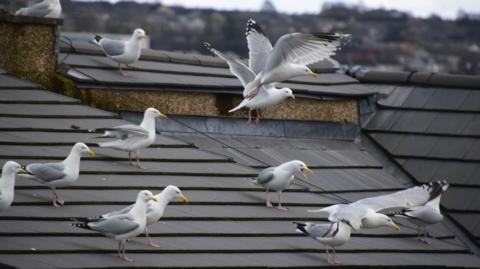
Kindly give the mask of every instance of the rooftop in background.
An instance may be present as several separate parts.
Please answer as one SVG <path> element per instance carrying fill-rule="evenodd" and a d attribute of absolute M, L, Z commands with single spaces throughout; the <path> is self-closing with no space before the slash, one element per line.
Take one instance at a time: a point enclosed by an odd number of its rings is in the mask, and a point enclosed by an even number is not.
<path fill-rule="evenodd" d="M 364 126 L 365 133 L 370 137 L 408 174 L 420 183 L 429 182 L 435 180 L 447 180 L 451 185 L 443 204 L 449 213 L 480 247 L 480 198 L 478 194 L 480 190 L 479 173 L 480 175 L 480 77 L 426 73 L 408 73 L 367 71 L 355 73 L 355 77 L 361 81 L 365 86 L 384 92 L 376 104 L 378 110 Z"/>
<path fill-rule="evenodd" d="M 61 159 L 69 150 L 70 145 L 77 141 L 83 141 L 89 144 L 97 154 L 94 158 L 85 158 L 81 164 L 81 176 L 74 188 L 60 189 L 67 205 L 62 209 L 50 207 L 49 192 L 45 187 L 28 180 L 18 180 L 14 205 L 0 215 L 1 240 L 0 247 L 0 261 L 20 268 L 107 268 L 125 266 L 124 262 L 115 257 L 116 245 L 114 241 L 71 226 L 69 217 L 97 215 L 123 206 L 131 202 L 139 189 L 150 189 L 157 192 L 168 184 L 177 184 L 192 201 L 186 206 L 175 203 L 167 208 L 165 216 L 160 223 L 151 227 L 151 234 L 162 247 L 156 250 L 146 246 L 144 238 L 137 238 L 128 244 L 129 255 L 137 261 L 131 265 L 154 268 L 217 267 L 332 267 L 326 262 L 323 246 L 295 231 L 292 220 L 322 221 L 305 210 L 329 205 L 346 199 L 350 201 L 399 189 L 412 185 L 411 180 L 386 158 L 365 138 L 347 141 L 328 139 L 277 138 L 269 136 L 209 135 L 163 131 L 152 148 L 145 150 L 143 163 L 149 170 L 140 170 L 128 165 L 125 153 L 96 147 L 98 140 L 87 130 L 126 123 L 114 114 L 80 104 L 78 100 L 47 91 L 29 82 L 6 75 L 0 75 L 0 159 L 17 159 L 21 164 Z M 346 266 L 393 267 L 418 266 L 479 267 L 480 258 L 472 254 L 455 225 L 447 220 L 429 230 L 436 237 L 429 246 L 415 240 L 415 229 L 405 223 L 401 233 L 385 229 L 357 231 L 349 243 L 339 248 L 339 258 Z M 291 210 L 287 212 L 264 207 L 265 192 L 247 181 L 266 165 L 274 165 L 291 158 L 302 158 L 315 171 L 308 185 L 301 183 L 285 193 L 285 203 Z M 457 192 L 453 191 L 445 196 L 446 207 L 463 208 L 462 204 L 455 204 Z M 169 121 L 180 121 L 173 116 Z"/>

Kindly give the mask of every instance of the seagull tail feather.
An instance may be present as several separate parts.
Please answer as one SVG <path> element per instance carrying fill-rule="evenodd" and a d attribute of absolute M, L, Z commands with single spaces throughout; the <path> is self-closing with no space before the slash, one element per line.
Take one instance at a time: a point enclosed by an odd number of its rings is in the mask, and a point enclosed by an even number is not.
<path fill-rule="evenodd" d="M 248 99 L 244 99 L 239 105 L 228 111 L 230 113 L 234 112 L 244 107 L 245 107 L 247 100 Z"/>

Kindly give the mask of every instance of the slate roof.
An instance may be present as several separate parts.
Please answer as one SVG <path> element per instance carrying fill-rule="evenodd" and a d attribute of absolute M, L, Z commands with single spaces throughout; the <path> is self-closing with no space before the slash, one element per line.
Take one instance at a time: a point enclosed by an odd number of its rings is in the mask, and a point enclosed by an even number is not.
<path fill-rule="evenodd" d="M 117 64 L 105 57 L 103 52 L 96 45 L 73 42 L 65 42 L 61 44 L 61 51 L 58 62 L 62 65 L 61 71 L 76 82 L 78 88 L 95 89 L 109 89 L 128 90 L 135 89 L 159 91 L 203 92 L 210 93 L 223 93 L 241 95 L 243 89 L 238 79 L 233 76 L 228 69 L 226 64 L 220 58 L 203 55 L 144 49 L 140 60 L 128 69 L 129 77 L 122 76 L 117 70 Z M 316 97 L 320 96 L 343 97 L 360 97 L 370 95 L 374 92 L 364 87 L 355 79 L 347 75 L 334 73 L 335 69 L 330 62 L 322 62 L 314 68 L 323 73 L 317 78 L 311 78 L 307 77 L 296 79 L 280 85 L 292 88 L 302 97 Z"/>
<path fill-rule="evenodd" d="M 410 186 L 412 182 L 369 143 L 357 143 L 351 140 L 313 139 L 286 137 L 266 137 L 210 134 L 210 139 L 199 133 L 162 132 L 153 147 L 142 152 L 143 163 L 149 170 L 139 170 L 126 164 L 126 154 L 108 149 L 97 148 L 90 129 L 126 123 L 115 114 L 85 106 L 77 100 L 44 90 L 35 85 L 8 75 L 0 75 L 0 163 L 13 159 L 23 164 L 41 161 L 60 160 L 67 154 L 72 144 L 78 141 L 87 142 L 97 154 L 95 158 L 85 157 L 81 163 L 81 176 L 75 186 L 59 190 L 67 205 L 61 209 L 51 207 L 49 190 L 31 181 L 18 179 L 14 205 L 0 215 L 0 263 L 22 268 L 115 268 L 128 266 L 153 268 L 218 267 L 256 268 L 263 267 L 333 267 L 326 262 L 323 246 L 295 232 L 291 220 L 322 221 L 305 210 L 338 203 L 339 198 L 353 200 Z M 456 230 L 454 225 L 448 220 L 431 228 L 432 244 L 427 245 L 414 240 L 415 232 L 409 224 L 399 233 L 386 229 L 358 231 L 349 243 L 339 248 L 339 260 L 352 267 L 371 266 L 385 267 L 426 266 L 479 267 L 480 258 L 472 253 Z M 70 226 L 69 217 L 97 215 L 130 204 L 140 189 L 149 189 L 157 192 L 169 184 L 177 184 L 192 201 L 189 205 L 174 203 L 168 207 L 161 222 L 151 227 L 151 233 L 162 248 L 154 249 L 147 246 L 143 237 L 135 239 L 127 244 L 129 256 L 137 260 L 133 263 L 126 263 L 115 257 L 116 245 L 113 240 Z M 262 189 L 250 184 L 247 179 L 255 175 L 261 168 L 293 157 L 303 158 L 315 170 L 309 185 L 300 183 L 285 193 L 285 203 L 291 210 L 287 212 L 264 208 L 265 195 Z"/>
<path fill-rule="evenodd" d="M 420 183 L 443 179 L 449 181 L 451 186 L 442 203 L 450 216 L 465 229 L 476 242 L 480 245 L 480 177 L 480 77 L 453 75 L 442 75 L 427 73 L 396 73 L 368 72 L 356 77 L 363 82 L 377 84 L 364 84 L 378 90 L 384 89 L 384 96 L 377 101 L 378 112 L 365 125 L 365 132 L 373 139 L 408 173 Z"/>

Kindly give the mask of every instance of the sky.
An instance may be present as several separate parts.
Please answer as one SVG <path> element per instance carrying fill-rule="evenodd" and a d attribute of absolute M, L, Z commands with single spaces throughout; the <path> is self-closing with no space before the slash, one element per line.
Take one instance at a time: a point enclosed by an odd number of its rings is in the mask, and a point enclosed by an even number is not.
<path fill-rule="evenodd" d="M 427 17 L 433 14 L 439 15 L 445 18 L 455 18 L 460 8 L 470 13 L 480 13 L 480 0 L 271 0 L 279 11 L 287 13 L 317 13 L 324 3 L 336 3 L 341 2 L 347 4 L 356 4 L 361 3 L 365 6 L 371 8 L 380 8 L 395 9 L 408 12 L 418 17 Z M 205 8 L 211 8 L 225 10 L 247 10 L 254 11 L 259 9 L 264 0 L 130 0 L 128 1 L 147 2 L 151 3 L 160 2 L 166 5 L 177 5 L 194 8 L 196 7 Z M 101 1 L 117 2 L 123 0 L 103 0 Z M 83 1 L 99 1 L 97 0 L 80 0 Z"/>

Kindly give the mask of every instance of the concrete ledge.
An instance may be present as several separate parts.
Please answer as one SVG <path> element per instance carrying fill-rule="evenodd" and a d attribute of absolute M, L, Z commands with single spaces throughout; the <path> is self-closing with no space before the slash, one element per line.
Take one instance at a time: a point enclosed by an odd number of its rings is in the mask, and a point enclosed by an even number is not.
<path fill-rule="evenodd" d="M 9 14 L 4 14 L 0 15 L 0 22 L 7 23 L 20 24 L 33 25 L 31 24 L 38 25 L 50 25 L 55 26 L 62 25 L 63 23 L 63 19 L 45 18 L 38 17 L 22 16 L 17 16 Z"/>

